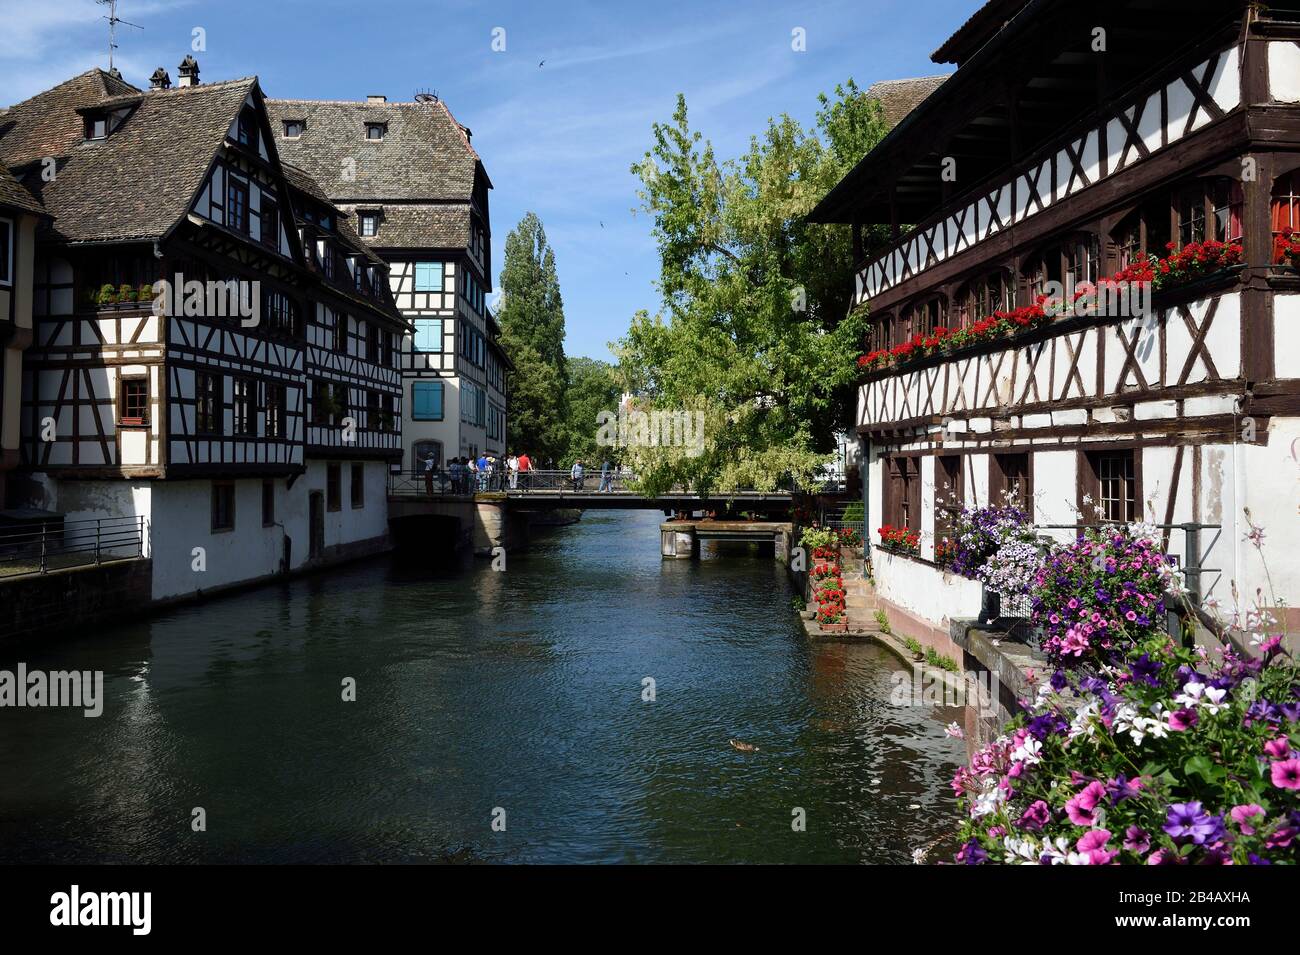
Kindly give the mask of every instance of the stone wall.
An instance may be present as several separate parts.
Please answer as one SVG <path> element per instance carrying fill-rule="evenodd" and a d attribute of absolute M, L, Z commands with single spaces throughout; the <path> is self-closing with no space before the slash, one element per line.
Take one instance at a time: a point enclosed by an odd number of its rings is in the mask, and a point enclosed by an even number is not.
<path fill-rule="evenodd" d="M 91 628 L 107 621 L 145 612 L 152 603 L 152 561 L 147 557 L 109 562 L 101 565 L 60 569 L 44 574 L 0 579 L 0 645 L 7 645 L 40 635 L 75 629 Z"/>

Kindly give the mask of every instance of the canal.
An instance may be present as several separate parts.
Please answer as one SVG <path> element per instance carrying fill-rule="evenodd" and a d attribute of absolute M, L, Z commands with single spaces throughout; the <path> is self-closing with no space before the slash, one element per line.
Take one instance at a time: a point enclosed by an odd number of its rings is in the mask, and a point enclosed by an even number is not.
<path fill-rule="evenodd" d="M 480 561 L 414 568 L 391 556 L 162 613 L 150 619 L 74 636 L 44 651 L 29 647 L 0 654 L 0 668 L 103 670 L 103 716 L 86 719 L 78 709 L 0 709 L 0 862 L 407 862 L 451 860 L 498 862 L 911 862 L 911 849 L 940 840 L 953 826 L 956 805 L 947 783 L 964 757 L 964 744 L 942 733 L 954 711 L 889 705 L 894 658 L 873 646 L 844 643 L 809 644 L 791 607 L 792 592 L 769 551 L 706 552 L 700 561 L 660 561 L 657 512 L 589 512 L 580 524 L 540 535 L 528 553 L 509 556 L 503 573 Z M 207 831 L 192 831 L 194 808 L 203 808 Z M 343 701 L 344 680 L 355 680 L 355 702 Z M 791 828 L 796 808 L 805 812 L 806 831 Z M 737 751 L 733 738 L 758 749 Z"/>

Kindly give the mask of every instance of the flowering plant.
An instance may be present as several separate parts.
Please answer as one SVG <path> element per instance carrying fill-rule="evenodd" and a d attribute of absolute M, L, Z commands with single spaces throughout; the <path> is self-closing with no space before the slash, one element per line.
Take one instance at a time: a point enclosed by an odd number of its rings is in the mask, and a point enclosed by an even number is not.
<path fill-rule="evenodd" d="M 1002 542 L 998 548 L 978 570 L 978 579 L 992 591 L 1005 595 L 1020 595 L 1028 593 L 1035 582 L 1044 562 L 1043 552 L 1038 543 L 1022 539 L 1009 539 Z"/>
<path fill-rule="evenodd" d="M 952 562 L 953 570 L 960 575 L 972 579 L 980 580 L 982 569 L 1004 543 L 1015 541 L 1032 541 L 1033 537 L 1025 511 L 1008 504 L 982 507 L 963 507 L 955 517 L 953 531 L 955 548 Z"/>
<path fill-rule="evenodd" d="M 811 576 L 816 580 L 827 578 L 840 578 L 841 574 L 841 569 L 839 563 L 819 562 L 813 565 Z"/>
<path fill-rule="evenodd" d="M 826 575 L 814 581 L 814 599 L 818 606 L 816 618 L 819 623 L 843 623 L 846 617 L 845 589 L 837 566 L 833 575 Z"/>
<path fill-rule="evenodd" d="M 1274 236 L 1273 259 L 1274 264 L 1285 264 L 1294 267 L 1300 266 L 1300 233 L 1292 232 L 1278 234 Z"/>
<path fill-rule="evenodd" d="M 1242 243 L 1224 243 L 1214 239 L 1198 243 L 1188 243 L 1179 248 L 1173 243 L 1168 243 L 1167 248 L 1171 254 L 1157 263 L 1154 270 L 1154 281 L 1156 290 L 1177 286 L 1242 263 L 1243 251 Z"/>
<path fill-rule="evenodd" d="M 919 532 L 910 530 L 904 527 L 897 528 L 887 524 L 877 529 L 884 547 L 916 554 L 919 550 L 920 538 Z"/>
<path fill-rule="evenodd" d="M 1043 563 L 1033 580 L 1032 621 L 1044 631 L 1043 647 L 1051 660 L 1062 666 L 1108 661 L 1112 653 L 1162 634 L 1165 626 L 1165 592 L 1179 589 L 1172 558 L 1161 552 L 1153 527 L 1132 524 L 1126 528 L 1111 527 L 1088 530 L 1070 545 L 1055 550 Z"/>
<path fill-rule="evenodd" d="M 955 559 L 957 544 L 948 538 L 944 538 L 936 543 L 935 550 L 935 560 L 937 564 L 944 565 L 950 564 Z"/>
<path fill-rule="evenodd" d="M 1259 639 L 1263 659 L 1245 659 L 1230 649 L 1181 648 L 1159 634 L 1131 646 L 1114 662 L 1089 675 L 1059 670 L 997 740 L 981 749 L 952 781 L 967 810 L 957 860 L 965 863 L 1078 864 L 1300 863 L 1300 669 L 1281 651 L 1279 636 Z"/>
<path fill-rule="evenodd" d="M 844 527 L 839 530 L 839 539 L 841 546 L 853 548 L 857 548 L 861 546 L 862 542 L 861 534 L 854 528 L 848 527 Z"/>

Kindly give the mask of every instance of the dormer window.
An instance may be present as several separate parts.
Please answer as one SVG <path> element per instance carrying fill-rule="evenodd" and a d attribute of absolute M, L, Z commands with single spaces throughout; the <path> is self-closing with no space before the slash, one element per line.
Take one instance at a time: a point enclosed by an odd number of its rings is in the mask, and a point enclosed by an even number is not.
<path fill-rule="evenodd" d="M 294 139 L 301 137 L 305 124 L 303 120 L 286 120 L 284 123 L 284 134 L 285 138 Z"/>
<path fill-rule="evenodd" d="M 367 123 L 365 127 L 366 135 L 366 139 L 372 141 L 381 141 L 385 138 L 386 130 L 386 123 Z"/>
<path fill-rule="evenodd" d="M 378 213 L 372 212 L 364 212 L 358 214 L 359 230 L 359 234 L 363 237 L 372 237 L 377 235 L 379 218 Z"/>
<path fill-rule="evenodd" d="M 107 115 L 92 115 L 86 117 L 86 126 L 85 137 L 88 139 L 102 139 L 107 137 Z"/>

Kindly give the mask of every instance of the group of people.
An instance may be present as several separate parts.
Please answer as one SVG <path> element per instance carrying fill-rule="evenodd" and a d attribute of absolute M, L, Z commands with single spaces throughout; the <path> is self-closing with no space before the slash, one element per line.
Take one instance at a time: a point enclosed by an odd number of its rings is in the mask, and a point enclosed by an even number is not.
<path fill-rule="evenodd" d="M 431 496 L 435 493 L 435 477 L 442 483 L 438 491 L 461 495 L 486 491 L 529 490 L 536 467 L 527 453 L 518 454 L 511 452 L 503 460 L 492 454 L 483 453 L 476 457 L 457 457 L 447 462 L 445 474 L 440 475 L 435 455 L 431 454 L 425 458 L 423 472 L 426 492 Z M 572 466 L 569 473 L 572 490 L 577 492 L 585 488 L 585 467 L 579 458 Z M 610 461 L 606 460 L 601 465 L 599 492 L 611 492 L 615 470 Z"/>
<path fill-rule="evenodd" d="M 525 490 L 529 487 L 530 477 L 534 467 L 528 455 L 511 453 L 503 460 L 494 455 L 485 453 L 476 457 L 461 457 L 450 459 L 446 469 L 450 492 L 454 494 L 466 494 L 474 492 L 512 490 L 519 488 L 521 484 Z M 431 496 L 434 492 L 434 479 L 437 472 L 437 461 L 431 454 L 425 461 L 424 474 L 426 490 Z"/>

